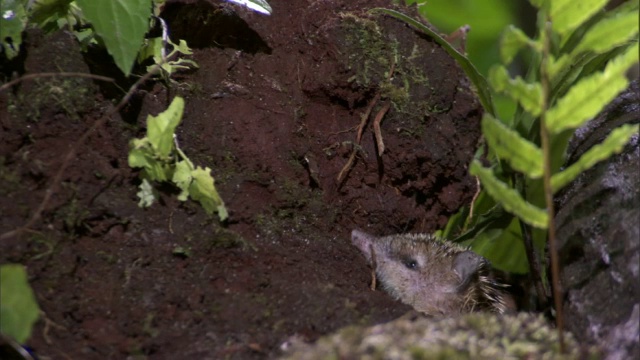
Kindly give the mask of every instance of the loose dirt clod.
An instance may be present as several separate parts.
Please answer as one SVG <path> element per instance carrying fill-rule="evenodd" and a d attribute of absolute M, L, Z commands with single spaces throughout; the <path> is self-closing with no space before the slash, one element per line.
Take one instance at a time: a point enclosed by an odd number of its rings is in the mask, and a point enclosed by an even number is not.
<path fill-rule="evenodd" d="M 488 261 L 482 257 L 460 246 L 444 242 L 424 234 L 415 234 L 395 235 L 378 238 L 355 229 L 352 233 L 352 241 L 363 253 L 373 268 L 384 289 L 394 297 L 428 315 L 452 315 L 477 311 L 487 311 L 503 313 L 507 310 L 506 299 L 500 288 L 505 286 L 495 282 L 490 272 Z"/>

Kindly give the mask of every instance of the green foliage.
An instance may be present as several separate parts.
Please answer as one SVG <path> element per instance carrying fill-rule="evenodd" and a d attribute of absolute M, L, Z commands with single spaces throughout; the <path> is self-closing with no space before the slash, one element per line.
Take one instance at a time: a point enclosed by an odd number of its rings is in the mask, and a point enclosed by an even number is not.
<path fill-rule="evenodd" d="M 522 48 L 526 46 L 530 46 L 534 47 L 538 45 L 527 37 L 527 36 L 523 31 L 512 25 L 510 25 L 504 32 L 502 39 L 502 45 L 500 48 L 500 58 L 503 63 L 508 63 L 512 62 L 515 56 Z"/>
<path fill-rule="evenodd" d="M 490 66 L 497 61 L 499 52 L 495 42 L 506 26 L 516 23 L 516 10 L 522 1 L 507 0 L 404 0 L 408 4 L 419 3 L 418 9 L 419 13 L 438 29 L 444 33 L 451 33 L 463 25 L 468 24 L 471 28 L 468 37 L 467 49 L 470 61 L 477 67 L 482 74 L 486 74 Z"/>
<path fill-rule="evenodd" d="M 525 82 L 521 77 L 516 77 L 515 79 L 511 79 L 506 68 L 501 66 L 494 66 L 489 73 L 489 82 L 496 92 L 500 92 L 507 93 L 523 107 L 527 111 L 537 117 L 542 111 L 542 89 L 539 83 L 530 84 Z"/>
<path fill-rule="evenodd" d="M 545 191 L 555 193 L 590 167 L 620 151 L 633 135 L 639 133 L 638 125 L 625 125 L 613 131 L 602 143 L 591 148 L 569 167 L 561 169 L 569 138 L 576 129 L 595 116 L 629 84 L 625 73 L 638 62 L 638 0 L 632 0 L 608 12 L 604 10 L 605 0 L 540 0 L 530 2 L 540 9 L 539 35 L 532 39 L 515 27 L 506 28 L 501 42 L 500 55 L 504 65 L 495 65 L 490 69 L 488 79 L 491 89 L 463 54 L 458 53 L 439 36 L 415 20 L 391 10 L 375 9 L 402 20 L 431 37 L 440 44 L 459 62 L 476 88 L 487 113 L 482 120 L 482 128 L 489 152 L 490 168 L 483 167 L 480 161 L 474 160 L 470 167 L 471 174 L 477 176 L 483 187 L 471 209 L 464 209 L 452 219 L 440 235 L 472 246 L 478 252 L 491 260 L 496 267 L 508 271 L 525 272 L 527 260 L 522 243 L 523 231 L 530 231 L 537 250 L 543 250 L 545 235 L 540 229 L 548 229 L 550 220 L 545 203 Z M 502 121 L 495 117 L 490 90 L 506 94 L 518 103 L 515 118 Z M 525 50 L 535 53 L 531 69 L 526 79 L 510 76 L 506 68 L 519 52 Z M 519 222 L 532 226 L 531 231 Z M 551 185 L 546 188 L 542 185 L 547 181 Z"/>
<path fill-rule="evenodd" d="M 180 97 L 176 97 L 166 111 L 156 116 L 147 116 L 147 136 L 141 139 L 132 139 L 128 160 L 129 166 L 136 168 L 142 168 L 142 176 L 143 180 L 138 193 L 140 207 L 148 207 L 156 200 L 157 194 L 151 186 L 150 181 L 170 182 L 180 189 L 179 200 L 185 201 L 190 197 L 200 203 L 210 216 L 217 212 L 219 218 L 223 221 L 229 216 L 221 198 L 216 190 L 210 168 L 196 167 L 179 148 L 175 139 L 175 130 L 181 121 L 184 108 L 184 100 Z"/>
<path fill-rule="evenodd" d="M 151 0 L 75 0 L 94 29 L 101 38 L 116 64 L 127 77 L 130 73 L 137 55 L 149 26 L 149 19 L 152 13 Z"/>
<path fill-rule="evenodd" d="M 125 76 L 129 76 L 136 59 L 143 60 L 152 55 L 156 64 L 162 63 L 167 58 L 159 55 L 164 44 L 160 38 L 144 40 L 144 35 L 149 31 L 151 17 L 165 0 L 63 0 L 7 0 L 0 2 L 0 33 L 3 34 L 0 45 L 5 51 L 9 59 L 17 55 L 22 39 L 22 33 L 30 23 L 48 32 L 64 28 L 72 31 L 84 49 L 90 44 L 102 44 L 112 56 L 115 63 Z M 162 64 L 166 77 L 177 70 L 197 66 L 193 61 L 182 59 L 173 60 Z M 168 42 L 173 48 L 173 53 L 192 54 L 182 39 L 178 45 Z"/>
<path fill-rule="evenodd" d="M 155 65 L 159 65 L 163 71 L 163 75 L 167 80 L 175 72 L 179 70 L 184 70 L 192 68 L 198 68 L 197 63 L 191 60 L 180 58 L 176 60 L 172 60 L 175 54 L 191 55 L 192 51 L 184 40 L 180 40 L 178 45 L 177 45 L 167 38 L 167 44 L 172 46 L 172 51 L 163 58 L 163 51 L 165 44 L 161 37 L 157 37 L 157 38 L 145 39 L 143 45 L 138 54 L 138 62 L 142 63 L 146 58 L 152 58 Z M 152 71 L 153 65 L 147 66 L 147 71 Z"/>
<path fill-rule="evenodd" d="M 639 125 L 626 124 L 612 131 L 602 143 L 594 146 L 586 152 L 574 163 L 562 171 L 553 175 L 551 179 L 551 183 L 554 193 L 558 191 L 573 180 L 579 175 L 599 162 L 608 158 L 614 154 L 621 152 L 623 148 L 628 142 L 633 134 L 639 133 Z"/>
<path fill-rule="evenodd" d="M 552 133 L 557 134 L 564 130 L 577 128 L 596 115 L 623 90 L 628 86 L 628 81 L 625 75 L 626 71 L 634 64 L 638 62 L 638 43 L 628 48 L 622 55 L 618 56 L 608 63 L 604 71 L 599 71 L 578 81 L 547 113 L 546 118 L 548 128 Z M 636 33 L 639 26 L 636 21 Z"/>
<path fill-rule="evenodd" d="M 484 220 L 488 218 L 501 225 L 493 228 L 493 243 L 480 251 L 502 269 L 515 271 L 510 262 L 525 263 L 525 256 L 522 249 L 499 256 L 500 248 L 512 242 L 514 235 L 522 239 L 522 227 L 512 226 L 516 219 L 538 228 L 547 228 L 549 224 L 543 200 L 539 197 L 545 192 L 539 179 L 542 174 L 545 152 L 535 141 L 539 141 L 535 133 L 527 130 L 542 126 L 546 127 L 553 145 L 548 154 L 550 164 L 561 164 L 571 132 L 595 116 L 629 84 L 625 72 L 638 61 L 638 43 L 631 40 L 638 35 L 637 3 L 587 22 L 594 13 L 602 14 L 603 1 L 590 1 L 580 2 L 551 0 L 543 3 L 550 5 L 551 28 L 550 37 L 565 46 L 551 47 L 546 52 L 543 45 L 548 32 L 542 27 L 538 39 L 529 39 L 522 32 L 512 29 L 507 30 L 501 44 L 502 58 L 508 63 L 519 50 L 526 48 L 538 53 L 539 61 L 534 64 L 538 70 L 532 80 L 526 82 L 520 78 L 510 79 L 505 66 L 495 66 L 490 70 L 489 82 L 495 90 L 504 92 L 518 102 L 520 109 L 515 118 L 505 122 L 513 125 L 511 129 L 488 115 L 483 120 L 483 133 L 492 152 L 494 167 L 499 173 L 482 167 L 478 161 L 473 162 L 470 169 L 472 174 L 478 176 L 486 192 L 492 196 L 499 205 L 491 211 L 498 211 L 495 216 L 485 213 L 477 219 L 466 219 L 466 226 L 488 226 Z M 638 133 L 638 125 L 624 125 L 611 133 L 602 144 L 594 146 L 572 165 L 560 172 L 559 165 L 549 166 L 551 187 L 554 194 L 581 173 L 601 161 L 621 151 L 632 135 Z M 594 66 L 585 66 L 602 54 L 606 54 L 604 69 Z M 576 41 L 571 40 L 576 30 L 585 35 Z M 539 251 L 545 242 L 535 240 Z M 552 86 L 543 87 L 544 76 Z M 501 227 L 500 236 L 494 233 Z M 542 235 L 536 231 L 534 238 Z"/>
<path fill-rule="evenodd" d="M 492 171 L 482 166 L 479 161 L 474 160 L 470 167 L 470 173 L 479 178 L 486 191 L 503 206 L 505 210 L 518 216 L 526 222 L 533 226 L 545 229 L 548 225 L 548 214 L 543 210 L 525 201 L 518 192 L 494 175 Z"/>
<path fill-rule="evenodd" d="M 552 22 L 552 26 L 554 31 L 561 36 L 565 36 L 569 34 L 586 21 L 593 15 L 604 7 L 608 0 L 583 0 L 579 1 L 571 0 L 548 0 L 543 6 L 549 6 L 548 12 Z M 539 5 L 537 7 L 543 7 Z"/>
<path fill-rule="evenodd" d="M 27 18 L 26 11 L 23 0 L 2 0 L 0 3 L 0 50 L 4 49 L 6 53 L 7 58 L 11 59 L 17 55 L 22 41 L 22 33 L 27 23 Z"/>
<path fill-rule="evenodd" d="M 33 325 L 38 319 L 40 314 L 40 310 L 35 297 L 33 291 L 29 285 L 26 271 L 22 265 L 14 264 L 5 264 L 0 267 L 0 332 L 10 336 L 15 339 L 18 343 L 24 344 L 31 334 Z"/>
<path fill-rule="evenodd" d="M 488 114 L 485 114 L 482 121 L 482 131 L 490 147 L 498 157 L 509 160 L 509 162 L 515 170 L 525 173 L 531 178 L 540 178 L 543 174 L 542 152 L 536 145 L 521 137 L 519 133 L 511 129 L 495 118 Z"/>

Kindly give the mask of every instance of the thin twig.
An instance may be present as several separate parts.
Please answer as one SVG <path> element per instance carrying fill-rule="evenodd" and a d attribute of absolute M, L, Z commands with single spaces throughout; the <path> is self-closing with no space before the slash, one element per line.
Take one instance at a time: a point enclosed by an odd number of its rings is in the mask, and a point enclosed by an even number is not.
<path fill-rule="evenodd" d="M 339 173 L 337 179 L 338 183 L 341 184 L 344 177 L 353 166 L 358 148 L 361 143 L 362 135 L 372 111 L 382 95 L 379 90 L 371 101 L 362 117 L 359 125 L 355 143 L 351 154 L 348 160 Z M 381 155 L 384 150 L 384 146 L 380 129 L 380 123 L 388 110 L 390 105 L 389 102 L 383 106 L 383 110 L 379 111 L 374 122 L 374 130 L 377 142 L 379 155 Z M 396 62 L 394 61 L 391 65 L 387 80 L 391 81 L 395 70 Z M 387 110 L 384 110 L 385 106 Z"/>
<path fill-rule="evenodd" d="M 372 244 L 369 244 L 369 249 L 371 253 L 371 258 L 372 270 L 371 274 L 372 278 L 370 286 L 371 290 L 375 291 L 377 287 L 377 278 L 376 273 L 377 265 L 376 254 L 374 248 Z"/>
<path fill-rule="evenodd" d="M 391 102 L 387 101 L 383 106 L 381 110 L 377 113 L 373 123 L 375 137 L 378 150 L 378 157 L 382 156 L 385 148 L 381 133 L 380 124 L 385 115 L 390 108 Z"/>
<path fill-rule="evenodd" d="M 474 207 L 477 200 L 481 192 L 481 184 L 480 180 L 477 176 L 475 177 L 476 183 L 476 191 L 473 196 L 472 199 L 470 206 L 469 215 L 467 221 L 468 222 L 472 221 L 472 220 L 474 216 Z M 466 230 L 467 223 L 465 223 L 465 228 Z"/>
<path fill-rule="evenodd" d="M 56 191 L 67 168 L 77 152 L 80 146 L 86 141 L 93 131 L 102 126 L 129 101 L 139 86 L 145 82 L 158 72 L 161 68 L 161 63 L 154 65 L 149 72 L 148 72 L 134 83 L 129 90 L 117 105 L 109 111 L 101 118 L 94 123 L 71 147 L 67 153 L 58 171 L 55 175 L 51 184 L 45 192 L 44 198 L 37 209 L 32 215 L 25 225 L 16 229 L 6 232 L 0 236 L 0 240 L 14 236 L 31 227 L 41 218 L 42 213 L 46 208 L 52 196 Z"/>
<path fill-rule="evenodd" d="M 372 111 L 374 107 L 377 103 L 379 100 L 381 96 L 379 92 L 378 92 L 372 100 L 366 110 L 364 114 L 362 115 L 360 125 L 359 123 L 356 141 L 357 144 L 360 144 L 363 132 Z"/>
<path fill-rule="evenodd" d="M 24 75 L 7 83 L 0 86 L 0 92 L 1 92 L 23 81 L 37 78 L 52 77 L 73 77 L 88 78 L 108 82 L 112 82 L 116 81 L 112 78 L 103 76 L 85 73 L 69 72 L 60 72 L 58 73 L 37 73 Z"/>
<path fill-rule="evenodd" d="M 339 173 L 337 179 L 338 183 L 341 183 L 344 177 L 348 172 L 351 168 L 355 159 L 358 149 L 358 145 L 360 145 L 363 132 L 373 108 L 376 104 L 380 98 L 380 93 L 378 92 L 369 104 L 365 112 L 361 117 L 361 121 L 358 127 L 358 130 L 356 138 L 356 142 L 353 147 L 352 151 L 348 160 Z"/>

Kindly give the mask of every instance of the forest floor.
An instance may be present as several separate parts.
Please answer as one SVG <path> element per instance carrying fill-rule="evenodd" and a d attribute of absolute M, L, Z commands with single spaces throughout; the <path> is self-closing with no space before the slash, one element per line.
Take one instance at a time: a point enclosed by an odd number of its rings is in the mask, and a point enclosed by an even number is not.
<path fill-rule="evenodd" d="M 21 230 L 0 240 L 0 263 L 24 263 L 43 314 L 27 344 L 43 359 L 166 359 L 273 358 L 279 354 L 282 345 L 293 338 L 309 341 L 350 324 L 372 324 L 394 319 L 410 309 L 381 292 L 369 290 L 370 270 L 349 237 L 354 227 L 379 235 L 404 232 L 431 232 L 444 226 L 449 216 L 471 200 L 476 187 L 466 170 L 479 137 L 480 106 L 461 71 L 439 46 L 396 20 L 380 19 L 381 35 L 397 42 L 401 60 L 418 57 L 428 85 L 412 85 L 409 103 L 429 102 L 418 113 L 382 96 L 378 85 L 352 81 L 365 73 L 359 64 L 349 64 L 355 31 L 344 25 L 356 17 L 366 19 L 368 8 L 391 5 L 384 0 L 269 1 L 275 11 L 269 18 L 237 6 L 211 1 L 169 1 L 164 13 L 174 41 L 185 39 L 194 50 L 192 58 L 200 68 L 177 74 L 171 83 L 147 82 L 118 114 L 92 132 L 84 143 L 77 142 L 119 99 L 133 82 L 119 77 L 107 54 L 81 53 L 72 35 L 62 31 L 47 36 L 32 30 L 26 36 L 24 57 L 0 67 L 5 76 L 57 71 L 90 72 L 117 78 L 118 85 L 85 79 L 62 78 L 25 81 L 0 96 L 0 234 Z M 207 216 L 196 201 L 179 202 L 175 188 L 160 186 L 161 201 L 146 209 L 138 207 L 139 172 L 126 165 L 130 139 L 144 136 L 147 116 L 163 112 L 177 94 L 185 98 L 186 108 L 177 136 L 182 149 L 196 165 L 210 167 L 230 216 L 225 223 Z M 385 149 L 381 154 L 372 127 L 377 114 L 385 117 L 380 126 Z M 411 72 L 399 62 L 388 67 L 398 81 Z M 22 229 L 43 202 L 48 191 L 52 191 L 39 220 Z M 367 107 L 373 109 L 358 146 L 357 131 Z M 64 161 L 72 146 L 78 147 L 74 158 Z M 353 166 L 344 167 L 355 152 Z"/>

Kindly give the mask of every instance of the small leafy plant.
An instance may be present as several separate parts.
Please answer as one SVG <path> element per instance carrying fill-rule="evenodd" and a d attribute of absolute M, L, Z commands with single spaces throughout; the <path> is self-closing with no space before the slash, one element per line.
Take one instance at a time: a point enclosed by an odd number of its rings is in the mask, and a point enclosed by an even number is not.
<path fill-rule="evenodd" d="M 147 67 L 147 71 L 150 72 L 154 70 L 154 65 L 158 65 L 162 70 L 161 74 L 165 81 L 170 80 L 172 74 L 180 70 L 184 70 L 198 68 L 197 63 L 192 60 L 181 58 L 174 60 L 174 56 L 179 54 L 186 55 L 191 55 L 192 51 L 187 45 L 186 41 L 180 39 L 179 44 L 175 44 L 169 38 L 156 37 L 158 38 L 145 39 L 143 45 L 138 54 L 138 62 L 142 63 L 145 59 L 149 58 L 153 59 L 154 64 Z M 169 54 L 165 54 L 165 45 L 169 45 L 173 48 Z"/>
<path fill-rule="evenodd" d="M 69 28 L 84 48 L 91 44 L 103 45 L 113 58 L 115 63 L 125 76 L 129 76 L 137 58 L 141 61 L 150 56 L 156 57 L 160 52 L 160 47 L 169 42 L 177 52 L 190 55 L 190 50 L 182 40 L 177 46 L 166 39 L 145 39 L 145 35 L 149 30 L 152 23 L 152 18 L 156 19 L 164 0 L 16 0 L 0 2 L 0 31 L 3 35 L 0 41 L 0 50 L 4 51 L 8 59 L 17 56 L 22 40 L 22 33 L 30 24 L 41 28 L 47 33 L 63 28 Z M 196 66 L 192 61 L 179 59 L 164 63 L 162 69 L 168 72 L 188 66 Z"/>
<path fill-rule="evenodd" d="M 147 116 L 147 136 L 141 139 L 133 139 L 130 144 L 131 148 L 128 159 L 129 165 L 134 168 L 142 168 L 141 176 L 143 180 L 138 195 L 140 199 L 139 206 L 144 207 L 151 206 L 158 197 L 151 184 L 150 181 L 170 182 L 180 190 L 178 200 L 185 201 L 190 197 L 200 203 L 209 215 L 217 214 L 221 221 L 225 220 L 228 216 L 224 203 L 216 190 L 210 168 L 195 166 L 178 146 L 175 135 L 175 130 L 181 121 L 184 108 L 184 100 L 180 97 L 175 97 L 167 110 L 157 116 Z"/>

